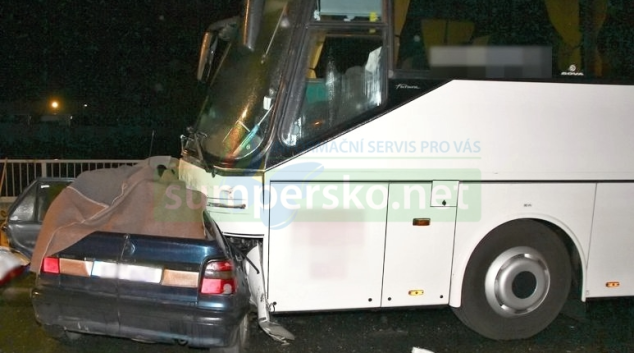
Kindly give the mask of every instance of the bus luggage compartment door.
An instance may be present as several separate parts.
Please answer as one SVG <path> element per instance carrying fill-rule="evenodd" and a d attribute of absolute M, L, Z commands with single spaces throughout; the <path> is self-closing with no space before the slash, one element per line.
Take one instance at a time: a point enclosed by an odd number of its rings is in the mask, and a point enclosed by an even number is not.
<path fill-rule="evenodd" d="M 447 198 L 447 190 L 457 194 L 457 187 L 448 187 L 446 183 L 390 183 L 389 189 L 384 274 L 381 307 L 448 304 L 449 295 L 454 233 L 456 215 L 455 196 Z M 450 201 L 442 206 L 445 197 Z"/>
<path fill-rule="evenodd" d="M 337 182 L 271 182 L 271 195 L 276 194 L 276 200 L 271 196 L 270 206 L 269 269 L 269 302 L 276 311 L 293 311 L 368 308 L 380 306 L 385 238 L 388 184 L 372 182 Z"/>

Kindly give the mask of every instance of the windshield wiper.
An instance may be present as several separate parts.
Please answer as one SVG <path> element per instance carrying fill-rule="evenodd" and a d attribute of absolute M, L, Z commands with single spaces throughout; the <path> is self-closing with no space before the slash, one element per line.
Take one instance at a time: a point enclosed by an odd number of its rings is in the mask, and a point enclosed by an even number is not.
<path fill-rule="evenodd" d="M 212 177 L 215 177 L 215 169 L 213 165 L 208 163 L 205 159 L 203 153 L 203 149 L 202 140 L 208 137 L 208 135 L 200 131 L 195 131 L 192 127 L 188 127 L 187 130 L 190 136 L 186 138 L 193 141 L 197 156 L 195 158 L 198 162 L 204 169 L 212 174 Z M 182 147 L 182 155 L 188 154 L 187 152 L 186 143 Z M 181 139 L 184 137 L 183 135 Z"/>

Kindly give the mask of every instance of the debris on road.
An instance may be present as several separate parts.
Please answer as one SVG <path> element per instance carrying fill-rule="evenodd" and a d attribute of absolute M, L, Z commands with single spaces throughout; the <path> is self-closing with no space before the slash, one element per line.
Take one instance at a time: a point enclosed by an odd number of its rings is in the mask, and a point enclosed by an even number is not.
<path fill-rule="evenodd" d="M 416 347 L 413 347 L 411 353 L 433 353 L 433 352 L 428 350 Z"/>
<path fill-rule="evenodd" d="M 19 254 L 12 251 L 10 248 L 2 246 L 0 249 L 0 286 L 2 286 L 9 282 L 14 278 L 18 276 L 23 273 L 29 262 L 28 260 Z"/>

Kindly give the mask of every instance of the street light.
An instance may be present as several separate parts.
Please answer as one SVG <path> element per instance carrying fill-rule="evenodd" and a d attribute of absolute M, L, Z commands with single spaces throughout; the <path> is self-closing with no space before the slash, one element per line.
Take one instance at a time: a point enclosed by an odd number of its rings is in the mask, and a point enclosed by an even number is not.
<path fill-rule="evenodd" d="M 54 100 L 51 103 L 51 108 L 54 108 L 52 109 L 57 110 L 59 108 L 59 104 L 58 101 Z"/>

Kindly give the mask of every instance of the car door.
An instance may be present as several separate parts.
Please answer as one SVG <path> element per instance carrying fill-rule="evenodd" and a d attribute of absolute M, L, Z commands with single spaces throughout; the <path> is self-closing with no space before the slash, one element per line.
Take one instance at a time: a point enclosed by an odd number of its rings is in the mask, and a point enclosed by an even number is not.
<path fill-rule="evenodd" d="M 24 191 L 12 205 L 9 210 L 8 220 L 4 229 L 9 241 L 10 247 L 18 251 L 29 258 L 31 258 L 34 246 L 47 210 L 53 201 L 65 187 L 71 183 L 72 179 L 54 179 L 47 178 L 36 180 Z"/>

